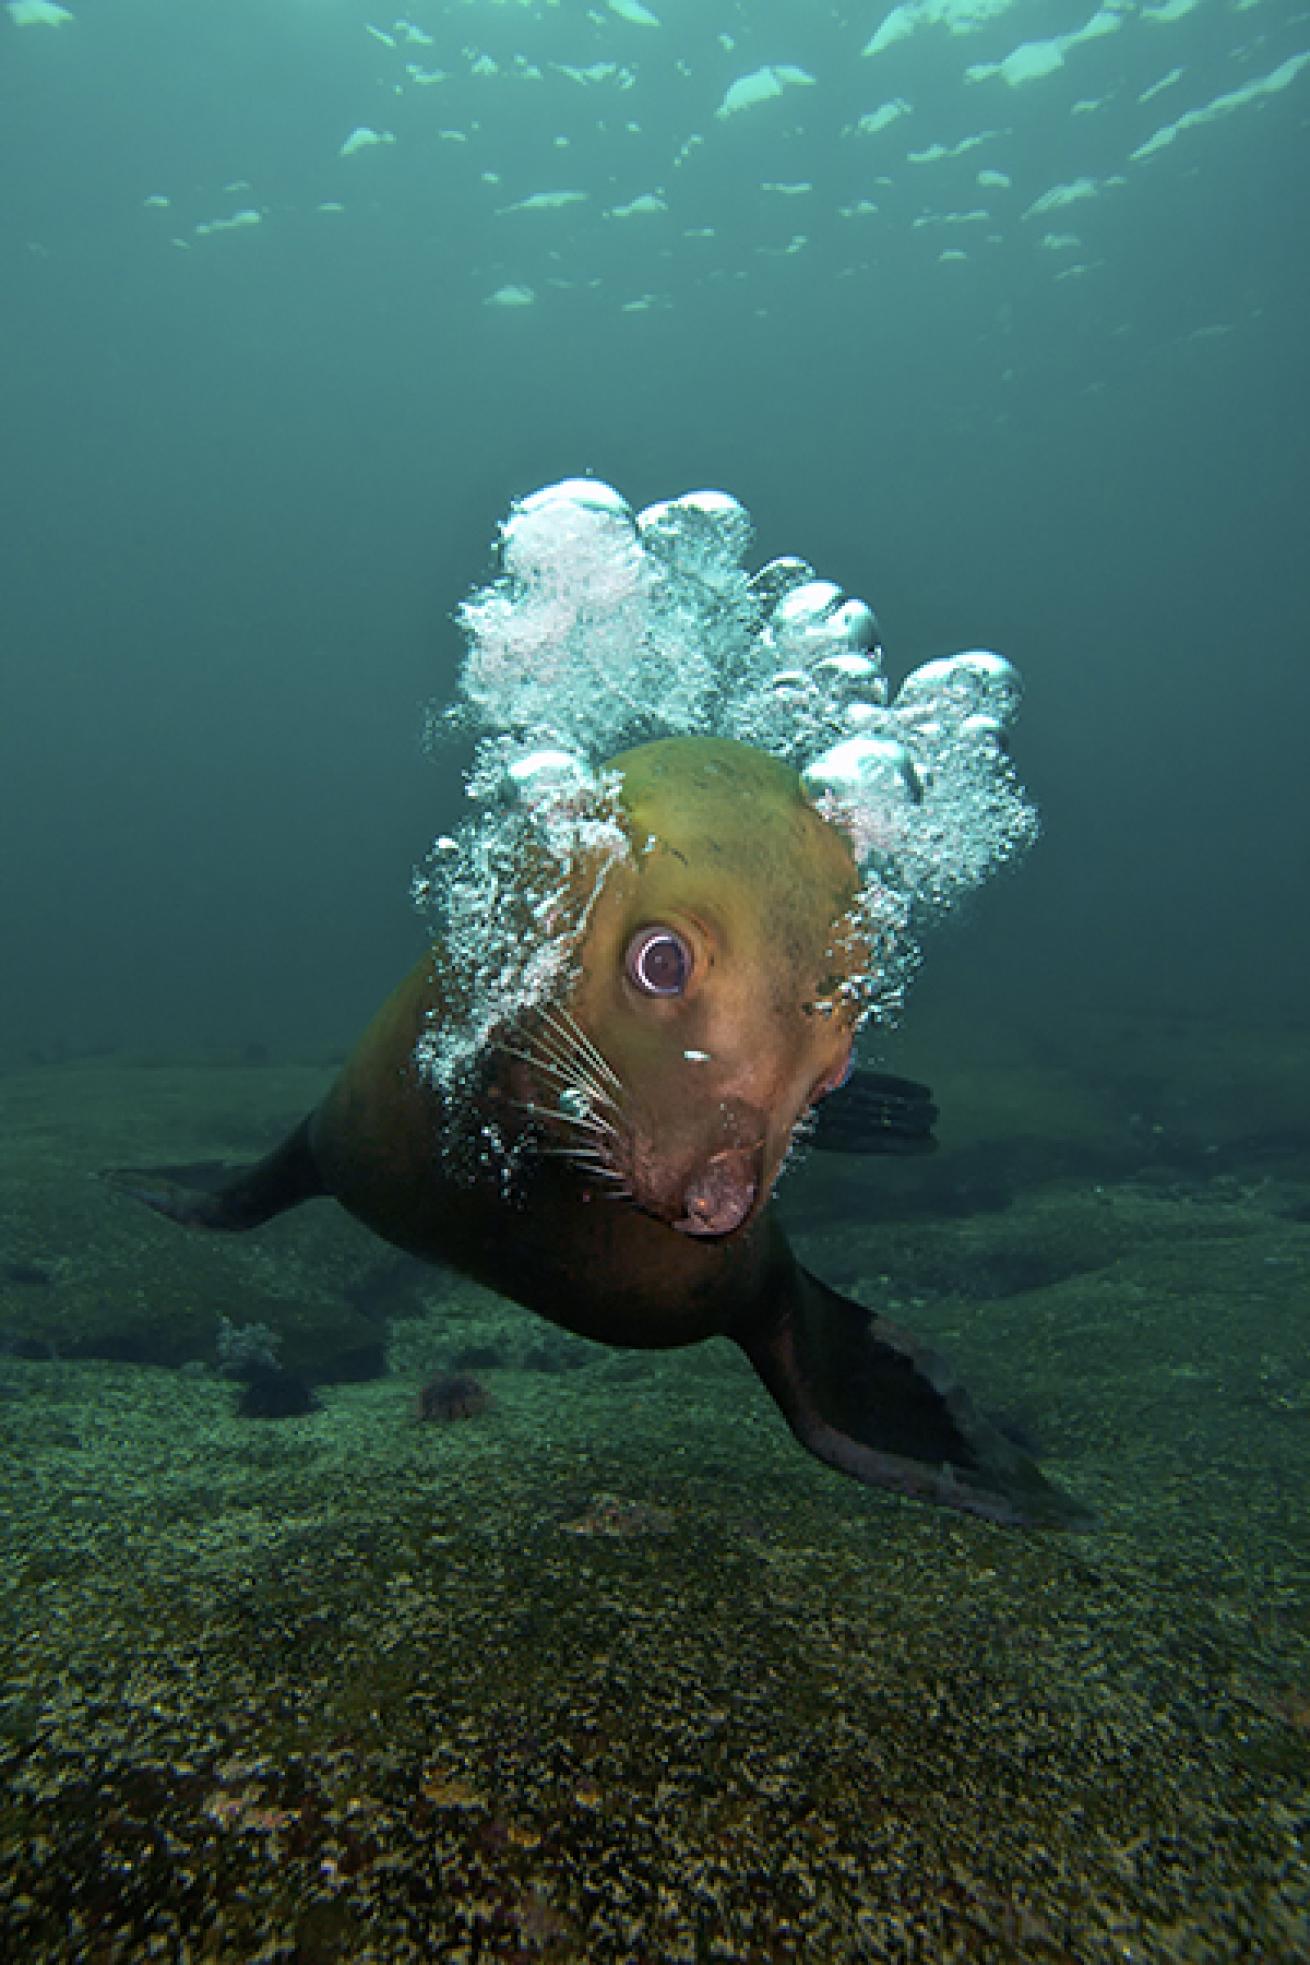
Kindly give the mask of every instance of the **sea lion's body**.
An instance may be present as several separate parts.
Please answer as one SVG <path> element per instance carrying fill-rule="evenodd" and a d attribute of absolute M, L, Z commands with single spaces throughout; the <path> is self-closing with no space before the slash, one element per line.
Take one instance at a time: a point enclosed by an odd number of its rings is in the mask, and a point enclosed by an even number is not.
<path fill-rule="evenodd" d="M 565 993 L 490 1047 L 457 1112 L 421 1065 L 423 1050 L 468 1010 L 448 946 L 435 946 L 384 1004 L 322 1104 L 270 1158 L 211 1192 L 141 1174 L 123 1182 L 160 1211 L 199 1226 L 246 1228 L 316 1194 L 330 1195 L 390 1243 L 452 1266 L 568 1329 L 609 1344 L 666 1348 L 725 1334 L 742 1344 L 804 1444 L 853 1476 L 1006 1521 L 1073 1522 L 1080 1512 L 975 1410 L 942 1363 L 906 1333 L 826 1288 L 797 1264 L 768 1198 L 798 1120 L 847 1070 L 858 1005 L 851 975 L 869 956 L 850 911 L 859 887 L 849 845 L 806 799 L 796 773 L 766 754 L 726 740 L 687 737 L 649 745 L 616 759 L 629 851 L 606 868 L 581 868 L 578 955 Z M 512 1149 L 513 1170 L 467 1147 L 486 1128 Z"/>

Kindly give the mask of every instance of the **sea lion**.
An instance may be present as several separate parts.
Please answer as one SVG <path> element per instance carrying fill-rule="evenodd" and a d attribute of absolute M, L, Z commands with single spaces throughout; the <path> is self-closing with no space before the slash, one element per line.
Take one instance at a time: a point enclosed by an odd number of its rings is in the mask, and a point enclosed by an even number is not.
<path fill-rule="evenodd" d="M 440 1259 L 564 1328 L 616 1346 L 673 1347 L 725 1335 L 744 1348 L 802 1445 L 854 1478 L 1005 1523 L 1077 1526 L 1085 1515 L 975 1408 L 941 1359 L 892 1322 L 829 1289 L 796 1261 L 769 1197 L 798 1125 L 826 1096 L 840 1097 L 860 1009 L 854 981 L 871 960 L 851 839 L 817 809 L 797 770 L 736 739 L 685 735 L 641 745 L 610 759 L 611 817 L 627 850 L 582 849 L 570 867 L 565 903 L 572 954 L 549 993 L 490 1033 L 458 1089 L 445 1088 L 421 1062 L 470 1016 L 469 989 L 449 940 L 438 941 L 383 1006 L 322 1103 L 265 1161 L 212 1182 L 197 1170 L 122 1171 L 116 1182 L 171 1219 L 216 1230 L 248 1229 L 314 1196 L 332 1196 L 377 1234 L 420 1257 Z M 509 904 L 522 906 L 515 934 L 561 933 L 559 921 L 543 922 L 526 866 Z M 909 1087 L 907 1134 L 921 1133 Z"/>

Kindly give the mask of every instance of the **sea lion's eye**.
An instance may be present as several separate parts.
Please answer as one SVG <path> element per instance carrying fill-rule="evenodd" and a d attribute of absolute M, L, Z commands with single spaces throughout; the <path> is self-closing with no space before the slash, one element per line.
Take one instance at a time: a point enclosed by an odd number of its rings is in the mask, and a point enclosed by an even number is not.
<path fill-rule="evenodd" d="M 667 926 L 651 926 L 639 930 L 629 942 L 625 956 L 626 972 L 633 985 L 644 994 L 659 997 L 678 996 L 684 991 L 692 969 L 691 950 L 681 936 Z"/>

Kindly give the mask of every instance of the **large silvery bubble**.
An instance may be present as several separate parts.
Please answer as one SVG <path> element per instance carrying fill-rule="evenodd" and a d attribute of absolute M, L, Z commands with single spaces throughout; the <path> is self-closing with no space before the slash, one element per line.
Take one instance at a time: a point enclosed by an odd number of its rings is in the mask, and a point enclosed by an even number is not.
<path fill-rule="evenodd" d="M 856 737 L 840 743 L 807 766 L 801 775 L 806 791 L 816 797 L 828 792 L 838 799 L 867 803 L 919 801 L 924 793 L 913 755 L 906 745 L 893 738 Z"/>
<path fill-rule="evenodd" d="M 792 556 L 782 556 L 769 562 L 748 578 L 748 587 L 757 604 L 762 618 L 775 613 L 790 592 L 813 581 L 816 577 L 813 567 L 802 559 Z"/>
<path fill-rule="evenodd" d="M 1003 657 L 991 651 L 973 650 L 930 661 L 909 672 L 896 696 L 896 710 L 903 715 L 938 715 L 947 710 L 959 721 L 974 715 L 986 715 L 1005 729 L 1016 719 L 1022 696 L 1022 681 L 1016 669 Z"/>
<path fill-rule="evenodd" d="M 843 601 L 833 613 L 830 623 L 831 632 L 840 637 L 850 650 L 863 652 L 872 659 L 880 657 L 882 648 L 881 631 L 874 611 L 865 601 L 852 597 Z"/>
<path fill-rule="evenodd" d="M 527 495 L 517 503 L 505 527 L 507 533 L 512 530 L 517 520 L 528 517 L 555 504 L 565 503 L 631 523 L 632 513 L 629 503 L 617 489 L 602 480 L 591 478 L 572 478 L 553 483 Z"/>
<path fill-rule="evenodd" d="M 847 595 L 835 583 L 814 577 L 802 562 L 792 562 L 790 567 L 808 574 L 808 578 L 774 582 L 761 628 L 761 641 L 779 668 L 823 668 L 833 680 L 870 679 L 880 676 L 881 637 L 874 611 L 862 600 Z"/>
<path fill-rule="evenodd" d="M 850 651 L 822 656 L 811 665 L 816 677 L 836 688 L 870 690 L 880 694 L 884 691 L 878 664 L 868 656 Z"/>
<path fill-rule="evenodd" d="M 823 627 L 843 599 L 841 587 L 830 581 L 814 578 L 797 587 L 792 588 L 779 599 L 770 626 L 775 637 L 785 639 L 790 635 L 803 636 Z"/>
<path fill-rule="evenodd" d="M 635 556 L 634 519 L 629 505 L 615 489 L 596 480 L 567 480 L 538 491 L 518 503 L 502 527 L 501 562 L 506 577 L 528 584 L 557 584 L 566 569 L 573 576 L 588 566 L 604 574 L 612 567 L 624 566 Z"/>
<path fill-rule="evenodd" d="M 700 580 L 718 588 L 737 581 L 754 532 L 748 511 L 729 493 L 711 489 L 693 492 L 646 507 L 635 521 L 645 549 L 666 564 L 676 577 Z"/>

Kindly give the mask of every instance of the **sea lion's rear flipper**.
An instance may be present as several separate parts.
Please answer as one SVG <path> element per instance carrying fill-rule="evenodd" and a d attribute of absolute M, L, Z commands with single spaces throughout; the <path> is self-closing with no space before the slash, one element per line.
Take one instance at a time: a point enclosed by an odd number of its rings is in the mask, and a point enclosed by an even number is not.
<path fill-rule="evenodd" d="M 857 1068 L 841 1087 L 826 1097 L 817 1108 L 809 1143 L 820 1150 L 857 1154 L 930 1152 L 937 1146 L 932 1130 L 939 1113 L 928 1086 L 896 1076 Z"/>
<path fill-rule="evenodd" d="M 943 1359 L 903 1329 L 836 1293 L 797 1266 L 780 1312 L 775 1307 L 752 1328 L 735 1333 L 801 1443 L 833 1467 L 869 1485 L 884 1487 L 1010 1525 L 1086 1528 L 1093 1524 L 1087 1510 L 1048 1481 L 1036 1465 L 977 1410 Z"/>
<path fill-rule="evenodd" d="M 183 1225 L 222 1231 L 240 1231 L 254 1228 L 307 1200 L 326 1193 L 312 1149 L 309 1120 L 303 1121 L 275 1151 L 251 1166 L 233 1166 L 218 1161 L 149 1169 L 112 1169 L 102 1176 L 110 1185 Z"/>

